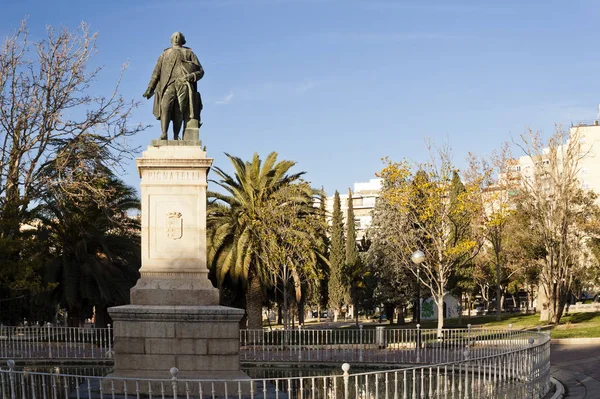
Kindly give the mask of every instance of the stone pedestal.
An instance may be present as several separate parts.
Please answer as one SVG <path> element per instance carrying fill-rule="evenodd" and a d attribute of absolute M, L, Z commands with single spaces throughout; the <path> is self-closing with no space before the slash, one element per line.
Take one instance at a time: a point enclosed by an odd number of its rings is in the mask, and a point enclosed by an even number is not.
<path fill-rule="evenodd" d="M 218 306 L 191 306 L 127 305 L 109 309 L 114 322 L 115 373 L 111 376 L 115 378 L 126 377 L 170 379 L 169 370 L 173 367 L 179 368 L 179 378 L 210 379 L 237 379 L 247 377 L 239 368 L 239 322 L 244 313 L 244 310 Z"/>
<path fill-rule="evenodd" d="M 212 162 L 198 142 L 154 141 L 136 162 L 141 178 L 141 244 L 142 258 L 141 277 L 131 291 L 131 305 L 109 308 L 114 323 L 115 371 L 112 378 L 127 377 L 169 379 L 169 369 L 176 366 L 180 371 L 179 376 L 193 378 L 245 378 L 239 367 L 239 322 L 244 314 L 243 310 L 219 306 L 219 294 L 209 281 L 206 263 L 206 202 L 207 174 Z"/>

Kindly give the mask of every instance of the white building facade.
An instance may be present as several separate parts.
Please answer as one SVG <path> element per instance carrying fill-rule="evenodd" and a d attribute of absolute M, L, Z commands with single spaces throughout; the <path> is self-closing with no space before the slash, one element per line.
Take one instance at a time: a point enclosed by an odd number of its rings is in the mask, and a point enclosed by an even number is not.
<path fill-rule="evenodd" d="M 357 235 L 357 240 L 361 240 L 372 221 L 372 212 L 375 206 L 376 201 L 380 194 L 382 187 L 383 179 L 379 178 L 375 178 L 367 182 L 360 182 L 354 183 L 352 194 L 353 210 L 354 210 Z M 344 223 L 346 224 L 349 194 L 345 193 L 340 193 L 340 201 L 341 209 L 344 219 Z M 327 197 L 326 208 L 328 215 L 330 221 L 333 210 L 334 196 Z"/>
<path fill-rule="evenodd" d="M 594 191 L 599 197 L 596 201 L 600 206 L 600 161 L 599 155 L 600 149 L 600 125 L 597 120 L 590 124 L 579 124 L 570 128 L 570 137 L 578 136 L 580 146 L 580 152 L 579 169 L 577 177 L 582 189 Z M 521 156 L 516 167 L 516 171 L 521 173 L 525 177 L 531 176 L 534 172 L 534 161 L 528 156 Z"/>

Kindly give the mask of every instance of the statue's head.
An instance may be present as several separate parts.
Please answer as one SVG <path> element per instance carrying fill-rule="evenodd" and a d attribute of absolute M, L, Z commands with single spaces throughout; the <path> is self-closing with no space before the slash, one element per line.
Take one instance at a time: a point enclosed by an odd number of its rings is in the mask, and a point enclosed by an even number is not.
<path fill-rule="evenodd" d="M 171 37 L 171 43 L 172 45 L 181 46 L 185 44 L 186 43 L 185 36 L 180 32 L 175 32 Z"/>

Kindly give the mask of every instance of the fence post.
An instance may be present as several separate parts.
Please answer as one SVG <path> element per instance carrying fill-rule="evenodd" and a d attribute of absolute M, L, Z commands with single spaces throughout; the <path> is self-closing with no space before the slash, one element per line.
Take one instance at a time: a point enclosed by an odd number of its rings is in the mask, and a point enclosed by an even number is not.
<path fill-rule="evenodd" d="M 108 349 L 107 356 L 110 358 L 112 358 L 114 354 L 113 355 L 112 346 L 112 333 L 111 324 L 107 324 L 107 329 L 108 327 L 107 334 L 107 341 Z"/>
<path fill-rule="evenodd" d="M 473 325 L 469 324 L 467 326 L 468 331 L 467 332 L 467 345 L 470 349 L 471 347 L 471 332 L 472 326 Z"/>
<path fill-rule="evenodd" d="M 421 338 L 420 324 L 417 324 L 416 326 L 417 332 L 416 330 L 416 335 L 415 340 L 416 340 L 415 344 L 416 348 L 416 362 L 419 363 L 420 361 Z"/>
<path fill-rule="evenodd" d="M 173 366 L 170 370 L 170 374 L 172 375 L 171 382 L 173 395 L 173 399 L 177 399 L 177 394 L 178 388 L 177 377 L 179 372 L 178 368 L 174 367 Z"/>
<path fill-rule="evenodd" d="M 48 352 L 49 358 L 52 358 L 52 354 L 51 337 L 51 324 L 49 321 L 47 324 L 47 331 L 48 339 L 47 337 L 48 345 Z"/>
<path fill-rule="evenodd" d="M 348 399 L 349 397 L 349 374 L 348 372 L 350 368 L 350 366 L 347 362 L 342 365 L 343 374 L 344 390 L 344 399 Z"/>
<path fill-rule="evenodd" d="M 14 360 L 11 359 L 7 361 L 7 364 L 9 368 L 9 372 L 10 390 L 10 397 L 11 399 L 15 399 L 16 397 L 15 389 L 14 374 L 14 368 L 15 364 Z"/>
<path fill-rule="evenodd" d="M 470 371 L 469 367 L 470 351 L 470 347 L 467 345 L 463 353 L 464 358 L 465 362 L 465 388 L 464 392 L 465 394 L 464 399 L 469 399 L 469 391 L 471 387 L 470 388 L 469 381 L 469 375 Z"/>
<path fill-rule="evenodd" d="M 363 324 L 360 324 L 359 327 L 359 361 L 362 362 L 363 360 L 363 349 L 364 345 L 363 338 Z"/>
<path fill-rule="evenodd" d="M 299 323 L 298 328 L 298 339 L 296 343 L 298 352 L 298 361 L 302 361 L 302 352 L 303 348 L 302 341 L 302 327 Z"/>
<path fill-rule="evenodd" d="M 535 371 L 537 366 L 533 351 L 533 346 L 535 341 L 534 338 L 529 338 L 528 342 L 531 346 L 527 348 L 527 354 L 528 362 L 527 362 L 530 368 L 529 373 L 529 398 L 534 399 L 534 389 Z"/>
<path fill-rule="evenodd" d="M 385 335 L 384 328 L 383 326 L 377 326 L 376 329 L 376 342 L 379 349 L 383 349 L 387 347 L 385 339 Z"/>

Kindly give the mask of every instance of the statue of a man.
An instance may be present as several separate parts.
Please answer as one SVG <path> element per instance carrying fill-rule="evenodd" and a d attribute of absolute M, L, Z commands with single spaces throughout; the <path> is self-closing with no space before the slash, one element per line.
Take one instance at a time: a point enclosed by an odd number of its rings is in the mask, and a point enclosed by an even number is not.
<path fill-rule="evenodd" d="M 173 122 L 173 139 L 177 141 L 183 124 L 184 130 L 190 121 L 195 122 L 191 124 L 199 128 L 200 114 L 202 107 L 200 95 L 197 90 L 196 82 L 203 77 L 204 71 L 197 57 L 190 48 L 182 46 L 186 43 L 183 33 L 175 32 L 171 37 L 172 47 L 165 49 L 158 59 L 147 89 L 143 96 L 148 99 L 156 94 L 154 102 L 153 113 L 161 122 L 162 134 L 160 140 L 167 140 L 167 133 L 170 121 Z M 187 139 L 185 132 L 183 139 Z"/>

